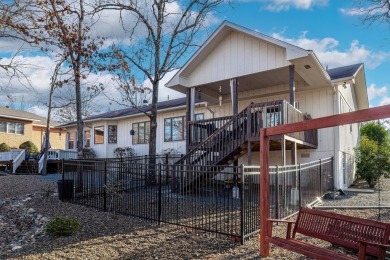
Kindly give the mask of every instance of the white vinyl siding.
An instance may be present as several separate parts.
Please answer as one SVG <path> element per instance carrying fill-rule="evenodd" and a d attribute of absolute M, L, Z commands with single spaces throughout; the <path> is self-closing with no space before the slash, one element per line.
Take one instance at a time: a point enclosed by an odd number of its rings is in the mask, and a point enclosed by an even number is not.
<path fill-rule="evenodd" d="M 236 32 L 231 32 L 197 67 L 188 77 L 189 86 L 194 86 L 240 76 L 281 67 L 288 65 L 286 58 L 286 50 L 281 47 L 255 38 L 251 36 Z"/>

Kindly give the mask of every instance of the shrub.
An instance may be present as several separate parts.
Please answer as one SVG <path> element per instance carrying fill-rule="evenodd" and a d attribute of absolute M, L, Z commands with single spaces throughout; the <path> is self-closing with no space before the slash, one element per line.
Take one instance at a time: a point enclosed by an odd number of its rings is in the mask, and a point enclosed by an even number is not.
<path fill-rule="evenodd" d="M 130 147 L 118 147 L 114 149 L 113 153 L 114 153 L 116 157 L 120 158 L 121 157 L 131 157 L 136 156 L 136 153 L 134 148 Z"/>
<path fill-rule="evenodd" d="M 10 150 L 10 146 L 5 143 L 1 143 L 0 146 L 0 152 L 9 152 Z"/>
<path fill-rule="evenodd" d="M 48 222 L 46 226 L 45 230 L 49 235 L 58 236 L 69 236 L 74 234 L 79 230 L 81 226 L 80 222 L 76 219 L 73 218 L 57 217 L 56 218 Z"/>
<path fill-rule="evenodd" d="M 27 151 L 25 152 L 32 153 L 36 153 L 38 152 L 38 148 L 35 145 L 35 144 L 30 141 L 27 141 L 23 143 L 19 146 L 19 149 L 24 149 Z"/>
<path fill-rule="evenodd" d="M 390 151 L 388 147 L 379 145 L 376 141 L 370 139 L 366 136 L 363 136 L 360 141 L 360 145 L 356 150 L 356 159 L 357 173 L 359 177 L 367 181 L 368 184 L 371 188 L 375 186 L 383 174 L 384 177 L 389 177 L 390 165 Z"/>
<path fill-rule="evenodd" d="M 360 132 L 361 136 L 365 136 L 369 139 L 377 142 L 380 146 L 388 145 L 389 137 L 389 135 L 385 127 L 382 126 L 374 122 L 370 122 L 365 124 L 361 127 Z"/>

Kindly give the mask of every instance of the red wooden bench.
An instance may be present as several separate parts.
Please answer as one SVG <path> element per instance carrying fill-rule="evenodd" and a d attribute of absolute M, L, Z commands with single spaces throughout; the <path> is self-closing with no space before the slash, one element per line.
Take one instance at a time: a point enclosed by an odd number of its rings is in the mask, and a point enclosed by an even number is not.
<path fill-rule="evenodd" d="M 385 223 L 377 221 L 364 219 L 318 210 L 301 207 L 296 221 L 268 219 L 269 235 L 266 240 L 285 249 L 299 253 L 317 259 L 356 259 L 356 257 L 331 250 L 331 249 L 319 247 L 295 238 L 297 233 L 329 242 L 334 245 L 358 251 L 358 260 L 364 260 L 366 255 L 376 256 L 379 259 L 385 259 L 390 233 L 390 223 Z M 287 223 L 287 230 L 286 237 L 280 237 L 272 236 L 272 223 L 279 222 Z"/>

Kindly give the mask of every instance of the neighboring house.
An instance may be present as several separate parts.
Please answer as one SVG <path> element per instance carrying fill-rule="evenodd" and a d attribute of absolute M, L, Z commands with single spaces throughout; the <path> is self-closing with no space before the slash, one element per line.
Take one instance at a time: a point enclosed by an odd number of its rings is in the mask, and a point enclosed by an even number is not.
<path fill-rule="evenodd" d="M 25 111 L 12 109 L 5 107 L 0 107 L 0 143 L 6 143 L 12 148 L 19 148 L 20 144 L 29 141 L 33 142 L 37 147 L 40 150 L 44 139 L 46 127 L 46 118 Z M 50 144 L 52 148 L 61 149 L 65 149 L 65 131 L 60 128 L 53 128 L 60 124 L 57 122 L 50 122 Z"/>
<path fill-rule="evenodd" d="M 188 156 L 197 156 L 197 163 L 259 165 L 259 128 L 272 126 L 343 113 L 368 108 L 368 101 L 363 63 L 326 70 L 313 52 L 298 47 L 229 22 L 224 22 L 166 85 L 171 88 L 186 94 L 187 98 L 159 102 L 158 113 L 157 153 L 169 148 L 173 148 L 184 154 L 192 150 Z M 335 187 L 340 188 L 348 187 L 354 179 L 354 153 L 353 148 L 357 145 L 359 136 L 359 124 L 354 124 L 276 137 L 271 140 L 270 165 L 296 164 L 333 156 L 335 172 Z M 110 112 L 84 119 L 85 125 L 84 145 L 93 148 L 98 157 L 114 157 L 113 150 L 117 147 L 133 147 L 138 155 L 148 154 L 149 118 L 139 110 L 149 110 L 148 105 L 138 109 L 132 108 Z M 67 149 L 75 149 L 76 126 L 72 124 L 61 125 L 67 129 Z"/>

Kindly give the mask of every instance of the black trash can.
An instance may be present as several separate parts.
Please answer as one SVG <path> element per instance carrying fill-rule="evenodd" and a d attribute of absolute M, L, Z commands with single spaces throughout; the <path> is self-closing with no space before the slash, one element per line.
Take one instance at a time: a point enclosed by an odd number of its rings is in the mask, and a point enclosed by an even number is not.
<path fill-rule="evenodd" d="M 58 183 L 58 191 L 60 201 L 65 200 L 73 199 L 74 194 L 73 192 L 74 184 L 74 180 L 58 180 L 57 185 Z"/>

